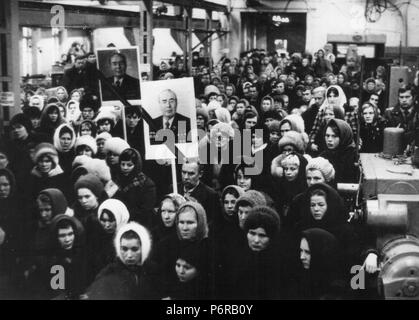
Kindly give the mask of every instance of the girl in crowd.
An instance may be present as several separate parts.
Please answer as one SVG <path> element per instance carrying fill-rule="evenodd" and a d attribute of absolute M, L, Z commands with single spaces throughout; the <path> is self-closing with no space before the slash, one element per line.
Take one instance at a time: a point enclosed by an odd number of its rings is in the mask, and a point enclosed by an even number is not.
<path fill-rule="evenodd" d="M 335 236 L 329 232 L 318 228 L 312 228 L 303 231 L 301 236 L 300 245 L 300 262 L 299 267 L 296 271 L 296 278 L 291 289 L 294 293 L 289 294 L 289 298 L 300 299 L 320 300 L 325 299 L 340 299 L 344 298 L 344 281 L 342 273 L 341 262 L 342 248 L 339 247 L 339 243 Z"/>
<path fill-rule="evenodd" d="M 87 290 L 86 295 L 88 299 L 95 300 L 133 300 L 156 299 L 151 293 L 153 291 L 147 276 L 147 263 L 151 250 L 151 238 L 147 230 L 142 226 L 135 222 L 130 222 L 121 226 L 117 232 L 114 241 L 114 248 L 116 252 L 116 259 L 105 267 L 97 276 L 94 282 Z"/>
<path fill-rule="evenodd" d="M 171 236 L 176 233 L 175 219 L 179 208 L 186 200 L 184 197 L 178 194 L 170 193 L 172 194 L 165 195 L 160 204 L 156 219 L 157 221 L 152 233 L 153 237 L 155 243 L 158 243 L 167 237 Z"/>
<path fill-rule="evenodd" d="M 79 127 L 78 134 L 79 138 L 81 136 L 88 135 L 93 136 L 91 137 L 95 138 L 97 133 L 97 129 L 95 123 L 91 120 L 86 120 L 82 121 Z"/>
<path fill-rule="evenodd" d="M 177 253 L 182 247 L 190 245 L 196 245 L 200 254 L 199 259 L 202 266 L 205 266 L 205 270 L 201 270 L 201 285 L 207 289 L 211 282 L 209 280 L 212 262 L 209 258 L 209 253 L 212 252 L 208 238 L 208 227 L 205 209 L 198 202 L 186 201 L 179 209 L 175 220 L 176 230 L 176 234 L 165 239 L 156 246 L 152 259 L 157 269 L 156 270 L 158 283 L 155 284 L 158 286 L 159 295 L 163 298 L 170 296 L 170 289 L 172 285 L 178 281 L 175 268 L 173 268 L 178 258 Z"/>
<path fill-rule="evenodd" d="M 361 106 L 360 111 L 361 115 L 360 120 L 360 143 L 361 147 L 360 152 L 365 153 L 378 153 L 382 151 L 383 147 L 383 134 L 385 126 L 385 121 L 380 117 L 378 108 L 370 103 L 365 103 Z"/>
<path fill-rule="evenodd" d="M 325 141 L 326 149 L 319 155 L 330 161 L 335 170 L 335 178 L 337 183 L 349 183 L 357 181 L 357 170 L 356 163 L 358 160 L 356 156 L 355 144 L 353 140 L 353 136 L 351 128 L 348 123 L 340 119 L 330 119 L 323 134 Z"/>
<path fill-rule="evenodd" d="M 73 89 L 75 90 L 71 91 L 70 96 L 70 100 L 73 100 L 80 103 L 81 98 L 83 95 L 82 91 L 79 89 Z"/>
<path fill-rule="evenodd" d="M 52 143 L 53 136 L 55 131 L 58 127 L 60 125 L 64 122 L 64 120 L 61 115 L 58 105 L 54 103 L 50 104 L 49 104 L 43 109 L 40 121 L 40 125 L 37 131 L 47 136 Z"/>
<path fill-rule="evenodd" d="M 111 175 L 114 180 L 120 172 L 119 157 L 122 152 L 126 149 L 130 148 L 130 145 L 124 140 L 117 137 L 113 137 L 106 140 L 104 146 L 104 152 L 106 155 L 106 162 L 111 170 Z"/>
<path fill-rule="evenodd" d="M 112 111 L 104 109 L 99 112 L 95 119 L 96 124 L 98 133 L 107 132 L 111 134 L 112 134 L 113 131 L 116 124 L 116 117 L 114 113 Z"/>
<path fill-rule="evenodd" d="M 56 130 L 54 134 L 54 146 L 58 152 L 59 160 L 60 165 L 65 173 L 69 176 L 71 173 L 72 167 L 72 163 L 76 155 L 74 147 L 76 142 L 76 135 L 71 125 L 65 124 L 61 124 Z"/>
<path fill-rule="evenodd" d="M 97 150 L 97 146 L 95 138 L 89 135 L 85 135 L 77 138 L 75 142 L 75 151 L 77 156 L 84 155 L 88 156 L 92 158 L 96 156 Z"/>
<path fill-rule="evenodd" d="M 99 222 L 98 227 L 92 238 L 90 243 L 88 243 L 89 253 L 89 274 L 90 280 L 94 280 L 94 278 L 103 268 L 114 260 L 115 256 L 115 249 L 113 245 L 113 240 L 116 234 L 117 230 L 129 221 L 130 216 L 125 204 L 118 200 L 114 199 L 107 199 L 98 207 L 97 217 Z"/>
<path fill-rule="evenodd" d="M 156 190 L 154 182 L 142 172 L 142 159 L 138 152 L 134 149 L 128 148 L 121 153 L 119 157 L 119 167 L 114 180 L 119 187 L 119 189 L 114 197 L 124 202 L 127 206 L 131 216 L 131 219 L 149 228 L 151 225 L 154 212 L 153 209 L 156 202 Z"/>

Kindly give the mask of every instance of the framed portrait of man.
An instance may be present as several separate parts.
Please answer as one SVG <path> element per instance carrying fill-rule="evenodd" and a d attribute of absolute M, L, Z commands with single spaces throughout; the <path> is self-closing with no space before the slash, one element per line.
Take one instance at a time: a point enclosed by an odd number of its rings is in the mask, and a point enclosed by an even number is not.
<path fill-rule="evenodd" d="M 97 68 L 103 73 L 107 80 L 118 93 L 132 104 L 139 104 L 141 101 L 141 95 L 140 82 L 141 76 L 140 69 L 139 48 L 135 46 L 130 47 L 118 48 L 114 47 L 99 49 L 97 51 Z M 100 80 L 100 94 L 102 105 L 117 105 L 122 106 L 122 104 L 114 93 Z"/>
<path fill-rule="evenodd" d="M 145 82 L 141 82 L 142 96 L 142 107 L 152 117 L 155 128 L 150 128 L 147 123 L 144 126 L 144 134 L 146 155 L 146 159 L 174 159 L 172 149 L 174 145 L 187 157 L 198 157 L 198 142 L 196 120 L 196 113 L 193 78 L 176 79 Z"/>

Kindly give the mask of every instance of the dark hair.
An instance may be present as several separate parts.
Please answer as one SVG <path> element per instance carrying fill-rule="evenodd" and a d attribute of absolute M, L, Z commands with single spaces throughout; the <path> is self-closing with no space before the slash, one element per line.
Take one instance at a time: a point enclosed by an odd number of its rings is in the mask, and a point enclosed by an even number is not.
<path fill-rule="evenodd" d="M 140 172 L 142 169 L 142 160 L 140 154 L 135 149 L 131 148 L 127 148 L 120 154 L 119 159 L 119 163 L 120 165 L 122 161 L 131 161 L 134 165 L 134 171 L 136 172 Z"/>
<path fill-rule="evenodd" d="M 38 203 L 40 203 L 48 205 L 52 205 L 52 201 L 51 200 L 47 195 L 42 193 L 42 194 L 39 195 L 36 200 L 37 200 Z"/>
<path fill-rule="evenodd" d="M 73 138 L 73 131 L 68 127 L 67 126 L 63 126 L 60 131 L 59 133 L 59 137 L 60 137 L 65 134 L 68 133 L 70 134 L 71 138 Z"/>
<path fill-rule="evenodd" d="M 109 57 L 109 63 L 111 63 L 111 59 L 115 56 L 118 56 L 122 58 L 124 63 L 125 63 L 126 66 L 127 63 L 126 56 L 123 54 L 119 52 L 116 51 L 112 53 Z"/>
<path fill-rule="evenodd" d="M 125 232 L 121 235 L 121 242 L 123 238 L 124 239 L 129 240 L 135 239 L 139 240 L 141 243 L 141 240 L 139 236 L 136 232 L 132 230 L 129 230 Z"/>
<path fill-rule="evenodd" d="M 337 96 L 339 96 L 339 91 L 334 87 L 332 87 L 328 89 L 327 92 L 326 96 L 329 97 L 331 92 L 332 93 L 333 93 Z"/>
<path fill-rule="evenodd" d="M 140 117 L 141 117 L 141 112 L 139 106 L 135 105 L 133 105 L 125 107 L 125 116 L 136 114 Z"/>
<path fill-rule="evenodd" d="M 115 217 L 114 213 L 107 209 L 103 209 L 103 210 L 100 216 L 99 220 L 101 220 L 103 218 L 103 214 L 107 214 L 109 218 L 110 223 L 115 221 Z"/>
<path fill-rule="evenodd" d="M 338 136 L 340 137 L 340 131 L 337 125 L 333 122 L 334 123 L 329 123 L 326 128 L 327 130 L 327 128 L 331 128 L 334 133 Z"/>
<path fill-rule="evenodd" d="M 310 198 L 314 196 L 323 196 L 326 200 L 327 202 L 327 194 L 324 190 L 319 188 L 314 188 L 316 189 L 311 190 L 309 194 L 309 196 Z"/>
<path fill-rule="evenodd" d="M 75 226 L 70 220 L 66 219 L 63 219 L 59 221 L 56 226 L 57 234 L 59 229 L 68 229 L 70 226 L 74 231 L 76 230 Z"/>
<path fill-rule="evenodd" d="M 229 194 L 233 195 L 236 199 L 240 197 L 240 196 L 237 190 L 233 187 L 230 187 L 226 188 L 226 189 L 224 193 L 223 199 L 221 200 L 225 200 L 224 199 L 227 194 Z"/>
<path fill-rule="evenodd" d="M 41 112 L 39 108 L 35 107 L 28 107 L 23 110 L 23 112 L 24 114 L 31 119 L 38 118 L 42 117 L 41 116 Z"/>
<path fill-rule="evenodd" d="M 398 93 L 398 95 L 402 94 L 408 91 L 410 91 L 413 97 L 414 93 L 414 88 L 410 85 L 406 85 L 406 86 L 399 88 Z"/>
<path fill-rule="evenodd" d="M 243 162 L 239 164 L 235 167 L 234 173 L 234 177 L 236 181 L 239 171 L 242 171 L 243 175 L 246 177 L 252 178 L 254 176 L 246 176 L 245 173 L 245 168 L 253 168 L 254 166 L 254 164 L 247 164 Z"/>

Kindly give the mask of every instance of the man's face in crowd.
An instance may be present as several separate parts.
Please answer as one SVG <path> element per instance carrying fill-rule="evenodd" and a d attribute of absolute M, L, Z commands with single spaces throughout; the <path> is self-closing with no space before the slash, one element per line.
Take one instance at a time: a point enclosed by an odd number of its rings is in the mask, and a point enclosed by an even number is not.
<path fill-rule="evenodd" d="M 378 106 L 379 98 L 377 95 L 373 94 L 370 97 L 369 102 L 374 105 L 377 106 Z"/>
<path fill-rule="evenodd" d="M 26 129 L 23 125 L 19 124 L 16 124 L 12 126 L 11 134 L 12 132 L 12 137 L 17 140 L 23 140 L 27 138 L 28 137 L 28 133 Z"/>
<path fill-rule="evenodd" d="M 82 115 L 83 119 L 88 120 L 92 120 L 94 117 L 94 112 L 93 108 L 88 107 L 84 107 L 82 111 Z"/>
<path fill-rule="evenodd" d="M 85 65 L 85 59 L 79 59 L 75 61 L 75 68 L 79 70 L 83 69 Z"/>
<path fill-rule="evenodd" d="M 315 102 L 317 106 L 321 106 L 323 103 L 325 99 L 325 97 L 324 92 L 317 92 L 313 94 L 313 97 Z"/>
<path fill-rule="evenodd" d="M 126 72 L 126 64 L 124 58 L 123 58 L 119 55 L 115 55 L 110 58 L 111 69 L 115 77 L 120 78 L 124 76 Z"/>
<path fill-rule="evenodd" d="M 168 118 L 172 118 L 175 115 L 177 107 L 177 98 L 175 94 L 171 91 L 165 90 L 160 94 L 159 99 L 160 108 L 162 113 L 164 117 Z"/>
<path fill-rule="evenodd" d="M 136 127 L 140 119 L 140 117 L 135 113 L 134 113 L 127 115 L 126 118 L 127 127 L 129 128 L 133 128 Z"/>
<path fill-rule="evenodd" d="M 399 101 L 400 105 L 403 109 L 407 109 L 411 107 L 413 104 L 413 96 L 411 90 L 408 90 L 403 93 L 399 93 Z"/>
<path fill-rule="evenodd" d="M 310 101 L 312 97 L 311 91 L 309 90 L 305 90 L 304 92 L 303 90 L 302 97 L 303 101 L 307 103 L 310 102 Z"/>
<path fill-rule="evenodd" d="M 199 182 L 201 176 L 199 166 L 197 163 L 184 163 L 182 167 L 182 180 L 183 184 L 186 188 L 190 189 L 196 186 Z"/>

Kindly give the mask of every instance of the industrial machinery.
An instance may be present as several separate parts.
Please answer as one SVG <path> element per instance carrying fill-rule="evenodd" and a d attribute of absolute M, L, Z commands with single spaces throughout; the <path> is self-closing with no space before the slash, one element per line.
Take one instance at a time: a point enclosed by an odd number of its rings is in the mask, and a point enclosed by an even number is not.
<path fill-rule="evenodd" d="M 379 254 L 379 264 L 380 272 L 378 277 L 380 294 L 386 299 L 419 299 L 419 169 L 414 168 L 411 163 L 387 158 L 377 154 L 360 154 L 363 178 L 362 187 L 362 194 L 365 204 L 362 215 L 363 220 L 376 231 L 377 239 L 377 247 Z"/>

